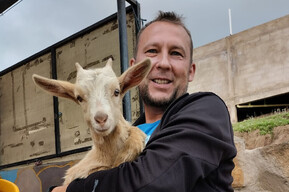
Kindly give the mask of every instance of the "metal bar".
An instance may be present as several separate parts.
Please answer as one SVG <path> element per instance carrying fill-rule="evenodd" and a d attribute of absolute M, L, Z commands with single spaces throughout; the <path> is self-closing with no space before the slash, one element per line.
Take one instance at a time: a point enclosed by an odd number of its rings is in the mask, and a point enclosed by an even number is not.
<path fill-rule="evenodd" d="M 254 108 L 269 107 L 289 107 L 289 104 L 271 104 L 257 105 L 252 105 L 248 104 L 250 105 L 237 105 L 237 108 Z"/>
<path fill-rule="evenodd" d="M 136 19 L 135 17 L 136 34 L 136 39 L 138 35 L 138 34 L 142 27 L 142 22 L 140 9 L 140 5 L 137 1 L 134 7 L 133 5 L 133 10 L 135 14 Z M 140 96 L 139 97 L 140 112 L 141 114 L 144 113 L 144 107 L 143 102 Z"/>
<path fill-rule="evenodd" d="M 125 0 L 133 6 L 134 6 L 139 3 L 135 0 Z"/>
<path fill-rule="evenodd" d="M 140 5 L 137 1 L 133 0 L 126 0 L 129 4 L 130 2 L 131 7 L 132 7 L 135 18 L 136 34 L 137 35 L 142 26 L 142 23 L 140 13 Z"/>
<path fill-rule="evenodd" d="M 228 11 L 229 19 L 229 23 L 230 35 L 234 34 L 232 32 L 232 21 L 231 14 L 231 10 L 229 7 Z"/>
<path fill-rule="evenodd" d="M 133 0 L 126 0 L 129 4 L 130 2 L 131 7 L 132 7 L 135 18 L 136 34 L 137 35 L 139 31 L 142 26 L 141 25 L 140 9 L 140 5 L 137 1 Z"/>
<path fill-rule="evenodd" d="M 2 16 L 11 9 L 20 3 L 22 0 L 18 1 L 19 0 L 8 0 L 10 1 L 5 0 L 1 0 L 0 7 L 0 16 Z"/>
<path fill-rule="evenodd" d="M 123 73 L 128 67 L 129 60 L 128 59 L 128 49 L 127 36 L 126 15 L 125 0 L 117 0 L 117 4 L 118 10 L 117 15 L 118 19 L 119 39 L 120 54 L 121 66 L 121 73 Z M 127 92 L 124 97 L 123 102 L 123 106 L 124 116 L 126 120 L 131 121 L 131 109 L 130 96 L 130 92 Z"/>
<path fill-rule="evenodd" d="M 135 18 L 135 28 L 136 34 L 136 38 L 139 32 L 142 27 L 142 23 L 140 9 L 140 5 L 137 1 L 133 0 L 127 0 L 127 2 L 131 4 Z M 141 98 L 139 96 L 139 100 L 140 112 L 141 114 L 144 113 L 144 106 Z"/>
<path fill-rule="evenodd" d="M 140 5 L 137 1 L 133 0 L 126 0 L 129 4 L 130 2 L 131 7 L 132 7 L 135 18 L 135 30 L 136 34 L 136 38 L 139 32 L 142 27 L 142 22 L 140 10 Z M 144 108 L 143 103 L 141 98 L 139 96 L 139 103 L 140 109 L 140 113 L 144 113 Z"/>
<path fill-rule="evenodd" d="M 59 121 L 59 117 L 58 98 L 54 96 L 53 99 L 54 118 L 54 122 L 55 140 L 55 151 L 56 155 L 57 155 L 61 153 L 61 147 L 60 134 Z M 57 71 L 56 54 L 56 49 L 57 48 L 53 47 L 51 49 L 51 61 L 52 77 L 53 79 L 57 79 Z"/>

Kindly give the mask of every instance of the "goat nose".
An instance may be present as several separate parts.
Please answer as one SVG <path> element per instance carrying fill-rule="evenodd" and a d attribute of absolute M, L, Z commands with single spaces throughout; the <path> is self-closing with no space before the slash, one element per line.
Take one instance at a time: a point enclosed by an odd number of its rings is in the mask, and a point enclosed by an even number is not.
<path fill-rule="evenodd" d="M 97 112 L 95 116 L 94 117 L 95 121 L 101 125 L 105 125 L 103 124 L 107 121 L 108 115 L 105 113 L 101 112 Z"/>

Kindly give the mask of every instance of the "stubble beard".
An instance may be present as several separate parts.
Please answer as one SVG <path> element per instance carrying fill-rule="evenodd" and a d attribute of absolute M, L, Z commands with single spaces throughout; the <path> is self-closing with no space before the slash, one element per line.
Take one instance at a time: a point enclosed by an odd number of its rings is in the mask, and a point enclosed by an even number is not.
<path fill-rule="evenodd" d="M 184 91 L 180 93 L 182 94 L 178 94 L 179 90 L 179 88 L 176 88 L 169 98 L 165 99 L 156 99 L 152 98 L 152 97 L 149 93 L 148 86 L 146 85 L 142 85 L 144 86 L 139 86 L 139 90 L 140 96 L 145 104 L 149 106 L 150 106 L 161 109 L 163 111 L 165 111 L 169 105 L 175 101 L 178 97 L 187 92 L 185 91 L 187 90 L 182 90 Z"/>

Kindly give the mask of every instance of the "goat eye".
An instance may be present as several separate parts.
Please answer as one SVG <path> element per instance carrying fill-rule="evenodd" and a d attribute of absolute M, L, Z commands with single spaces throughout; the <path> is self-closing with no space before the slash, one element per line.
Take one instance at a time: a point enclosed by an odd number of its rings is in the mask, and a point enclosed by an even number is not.
<path fill-rule="evenodd" d="M 114 92 L 114 95 L 117 96 L 120 94 L 120 90 L 118 89 L 117 88 Z"/>
<path fill-rule="evenodd" d="M 77 100 L 80 102 L 84 101 L 83 100 L 83 98 L 79 96 L 77 96 Z"/>

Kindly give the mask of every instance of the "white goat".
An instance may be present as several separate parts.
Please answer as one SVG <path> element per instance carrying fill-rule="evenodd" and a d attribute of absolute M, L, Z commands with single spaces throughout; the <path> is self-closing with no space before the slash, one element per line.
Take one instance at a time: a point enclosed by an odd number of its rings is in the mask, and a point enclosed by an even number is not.
<path fill-rule="evenodd" d="M 76 62 L 77 74 L 76 83 L 74 84 L 64 81 L 49 79 L 34 74 L 33 79 L 36 84 L 46 91 L 55 96 L 67 98 L 79 103 L 83 110 L 84 118 L 91 130 L 93 143 L 92 149 L 86 155 L 82 160 L 67 170 L 65 177 L 64 185 L 68 184 L 76 178 L 85 178 L 91 173 L 97 171 L 115 167 L 124 162 L 134 160 L 142 151 L 144 147 L 145 135 L 141 130 L 133 126 L 123 118 L 121 110 L 122 99 L 126 91 L 140 83 L 146 76 L 150 70 L 151 66 L 150 60 L 146 59 L 139 63 L 132 66 L 119 77 L 116 76 L 112 69 L 112 61 L 110 58 L 105 67 L 92 70 L 85 70 Z"/>

